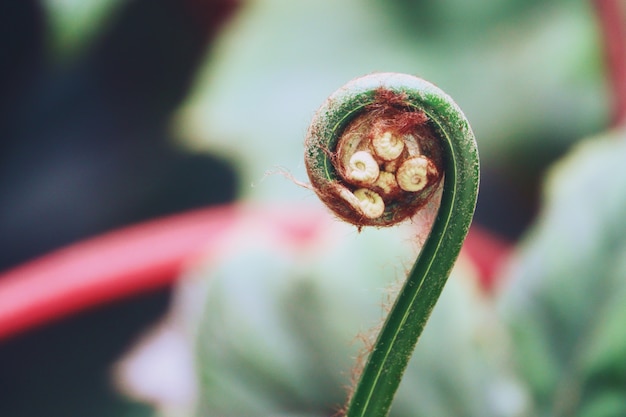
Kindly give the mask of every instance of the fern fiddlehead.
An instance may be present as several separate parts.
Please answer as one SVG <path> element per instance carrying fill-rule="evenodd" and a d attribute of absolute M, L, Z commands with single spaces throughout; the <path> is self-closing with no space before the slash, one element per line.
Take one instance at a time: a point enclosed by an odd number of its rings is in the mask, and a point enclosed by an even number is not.
<path fill-rule="evenodd" d="M 430 232 L 386 320 L 349 401 L 346 417 L 386 416 L 418 339 L 443 288 L 461 248 L 473 216 L 479 184 L 479 162 L 475 139 L 467 120 L 453 100 L 434 85 L 414 76 L 394 73 L 378 73 L 355 79 L 330 96 L 314 117 L 306 139 L 305 164 L 313 188 L 322 201 L 340 218 L 358 226 L 391 226 L 412 216 L 437 195 L 437 188 L 443 187 L 439 208 Z"/>

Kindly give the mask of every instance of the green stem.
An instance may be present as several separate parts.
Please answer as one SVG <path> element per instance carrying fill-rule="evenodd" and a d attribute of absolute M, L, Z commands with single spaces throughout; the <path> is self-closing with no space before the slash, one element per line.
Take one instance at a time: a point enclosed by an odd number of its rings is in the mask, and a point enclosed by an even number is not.
<path fill-rule="evenodd" d="M 385 322 L 361 375 L 348 407 L 346 417 L 386 416 L 416 344 L 457 258 L 473 216 L 479 184 L 479 163 L 476 145 L 470 126 L 462 112 L 452 99 L 433 85 L 415 77 L 399 74 L 374 74 L 354 81 L 332 96 L 320 112 L 322 121 L 343 120 L 374 97 L 374 92 L 382 88 L 404 94 L 407 104 L 426 113 L 439 137 L 444 159 L 444 182 L 440 206 L 430 233 L 396 301 Z M 336 122 L 326 133 L 327 146 L 333 144 L 341 126 Z"/>

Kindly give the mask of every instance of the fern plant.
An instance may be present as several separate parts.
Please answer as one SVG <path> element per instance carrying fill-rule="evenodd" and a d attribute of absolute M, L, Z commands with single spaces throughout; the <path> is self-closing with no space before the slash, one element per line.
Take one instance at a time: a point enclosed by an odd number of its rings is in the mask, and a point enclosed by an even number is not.
<path fill-rule="evenodd" d="M 437 196 L 437 188 L 443 186 L 439 210 L 431 231 L 381 331 L 350 400 L 346 413 L 348 417 L 388 415 L 392 400 L 418 339 L 451 271 L 466 235 L 473 216 L 479 184 L 479 164 L 476 143 L 468 121 L 454 101 L 437 87 L 417 77 L 393 73 L 381 73 L 366 76 L 352 81 L 329 97 L 312 122 L 306 142 L 306 167 L 315 192 L 337 216 L 357 226 L 391 226 L 413 216 L 421 208 Z"/>

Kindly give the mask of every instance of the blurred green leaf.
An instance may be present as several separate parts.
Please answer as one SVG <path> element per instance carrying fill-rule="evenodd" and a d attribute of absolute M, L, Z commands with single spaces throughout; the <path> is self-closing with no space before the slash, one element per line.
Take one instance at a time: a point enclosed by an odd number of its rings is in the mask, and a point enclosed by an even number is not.
<path fill-rule="evenodd" d="M 89 41 L 100 32 L 118 5 L 122 4 L 124 0 L 91 0 L 87 1 L 77 0 L 46 0 L 42 2 L 46 10 L 51 34 L 51 47 L 59 57 L 68 57 L 78 52 L 87 45 Z"/>
<path fill-rule="evenodd" d="M 381 321 L 383 313 L 381 306 L 385 288 L 396 278 L 405 279 L 402 268 L 384 266 L 400 262 L 399 253 L 407 254 L 406 233 L 393 229 L 368 231 L 336 241 L 313 259 L 309 254 L 294 257 L 285 251 L 257 243 L 221 261 L 206 276 L 206 295 L 202 316 L 197 326 L 197 358 L 199 370 L 200 397 L 196 416 L 331 416 L 345 402 L 355 357 L 361 347 L 355 337 Z M 391 412 L 392 416 L 464 417 L 520 416 L 527 405 L 526 395 L 507 365 L 505 331 L 497 322 L 489 299 L 477 289 L 471 269 L 462 266 L 455 269 L 410 364 Z"/>
<path fill-rule="evenodd" d="M 594 16 L 587 2 L 558 1 L 538 6 L 534 2 L 487 2 L 437 1 L 394 2 L 345 0 L 340 2 L 329 0 L 294 2 L 283 0 L 263 0 L 246 4 L 233 24 L 226 30 L 199 79 L 194 93 L 181 111 L 176 124 L 179 134 L 198 147 L 204 147 L 236 157 L 245 179 L 243 191 L 258 199 L 300 198 L 289 182 L 272 181 L 272 186 L 247 187 L 249 183 L 259 184 L 265 171 L 277 165 L 288 167 L 297 178 L 305 178 L 303 165 L 293 161 L 301 161 L 302 140 L 313 113 L 330 93 L 353 77 L 377 71 L 392 71 L 414 74 L 433 82 L 451 95 L 468 116 L 478 140 L 483 166 L 514 174 L 519 178 L 535 177 L 552 160 L 578 139 L 601 129 L 609 118 L 601 51 Z M 431 22 L 438 28 L 435 35 L 425 34 L 419 21 Z"/>
<path fill-rule="evenodd" d="M 501 301 L 506 318 L 514 334 L 515 351 L 518 368 L 529 384 L 537 410 L 536 415 L 564 416 L 575 415 L 622 415 L 626 401 L 626 281 L 626 166 L 626 133 L 616 132 L 583 143 L 569 156 L 557 165 L 549 178 L 545 193 L 545 206 L 536 226 L 530 234 L 512 268 L 510 282 Z"/>

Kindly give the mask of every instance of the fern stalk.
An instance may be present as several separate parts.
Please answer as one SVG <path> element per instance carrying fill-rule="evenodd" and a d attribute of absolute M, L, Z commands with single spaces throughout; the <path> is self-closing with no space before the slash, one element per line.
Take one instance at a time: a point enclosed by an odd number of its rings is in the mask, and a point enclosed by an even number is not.
<path fill-rule="evenodd" d="M 393 398 L 419 338 L 457 258 L 473 217 L 479 182 L 479 162 L 475 139 L 467 119 L 454 101 L 437 87 L 417 77 L 393 73 L 378 73 L 355 79 L 329 97 L 314 117 L 306 142 L 305 162 L 314 190 L 337 216 L 358 226 L 390 226 L 411 217 L 433 199 L 438 188 L 443 187 L 439 209 L 431 230 L 380 332 L 347 407 L 346 417 L 379 417 L 388 415 Z M 407 141 L 399 158 L 390 162 L 370 144 L 382 137 L 396 137 Z M 378 166 L 379 176 L 374 180 L 357 176 L 353 165 L 361 168 L 358 152 L 369 153 Z M 416 187 L 402 187 L 401 167 L 410 162 L 416 164 L 413 170 Z M 381 180 L 383 176 L 400 187 L 394 190 Z"/>

